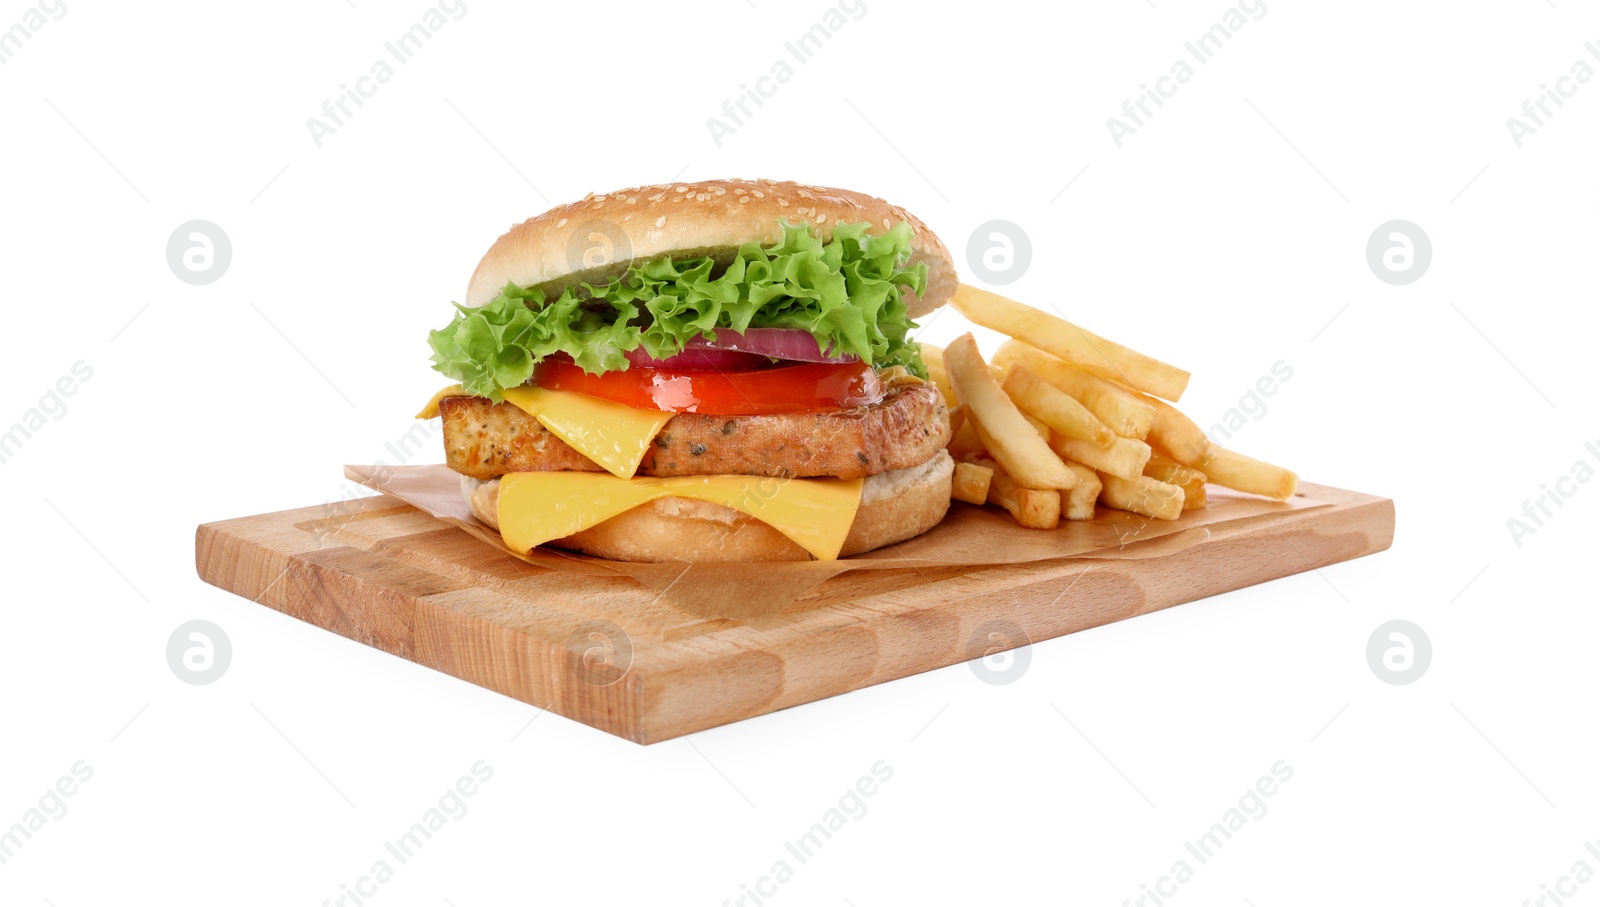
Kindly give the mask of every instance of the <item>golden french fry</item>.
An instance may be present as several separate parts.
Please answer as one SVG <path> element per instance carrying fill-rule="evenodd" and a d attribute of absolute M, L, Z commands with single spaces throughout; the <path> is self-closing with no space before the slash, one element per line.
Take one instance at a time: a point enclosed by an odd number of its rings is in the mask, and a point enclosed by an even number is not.
<path fill-rule="evenodd" d="M 1103 488 L 1103 484 L 1097 472 L 1089 467 L 1075 462 L 1067 462 L 1067 466 L 1079 477 L 1079 484 L 1072 489 L 1062 493 L 1062 505 L 1064 519 L 1075 521 L 1093 520 L 1096 514 L 1095 508 Z"/>
<path fill-rule="evenodd" d="M 1029 488 L 1056 489 L 1073 487 L 1077 479 L 1028 422 L 996 381 L 980 354 L 974 338 L 969 332 L 953 342 L 945 349 L 945 362 L 958 397 L 968 408 L 967 424 L 973 425 L 980 440 L 996 461 L 1021 485 Z"/>
<path fill-rule="evenodd" d="M 1036 477 L 1049 477 L 1049 486 L 1058 489 L 1068 489 L 1075 486 L 1077 479 L 1075 475 L 1052 450 L 1051 461 L 1042 461 L 1038 463 L 1027 462 L 1027 467 L 1036 470 Z M 998 442 L 988 432 L 980 420 L 970 420 L 978 437 L 983 444 L 986 453 L 993 457 L 1001 443 L 1013 443 L 1016 437 L 1007 438 L 1005 442 Z M 1036 424 L 1032 417 L 1024 414 L 1024 425 L 1032 432 L 1032 436 L 1045 446 L 1045 450 L 1050 450 L 1048 443 L 1049 429 L 1041 423 Z M 1051 474 L 1058 464 L 1060 468 L 1056 474 Z M 1029 484 L 1021 486 L 1031 488 L 1037 486 Z M 1027 434 L 1019 436 L 1027 439 Z"/>
<path fill-rule="evenodd" d="M 1062 458 L 1084 464 L 1104 473 L 1109 473 L 1127 479 L 1134 479 L 1140 476 L 1151 454 L 1150 447 L 1142 441 L 1119 437 L 1108 447 L 1101 447 L 1079 439 L 1066 437 L 1057 432 L 1050 432 L 1050 448 Z"/>
<path fill-rule="evenodd" d="M 925 343 L 918 343 L 925 367 L 929 372 L 931 380 L 938 376 L 943 380 L 935 380 L 942 392 L 949 390 L 948 369 L 944 361 L 944 348 Z M 997 366 L 990 364 L 989 369 L 998 381 L 1005 381 L 1005 372 Z M 955 405 L 953 389 L 948 395 L 947 404 L 951 406 Z"/>
<path fill-rule="evenodd" d="M 993 458 L 982 455 L 969 455 L 963 458 L 967 462 L 993 470 L 988 489 L 987 502 L 1001 506 L 1023 527 L 1037 529 L 1054 529 L 1059 524 L 1061 516 L 1062 494 L 1056 490 L 1031 488 L 1020 485 Z"/>
<path fill-rule="evenodd" d="M 1142 475 L 1130 480 L 1105 473 L 1101 473 L 1103 487 L 1100 499 L 1107 506 L 1157 519 L 1176 520 L 1183 510 L 1185 496 L 1181 488 Z"/>
<path fill-rule="evenodd" d="M 1045 381 L 1024 365 L 1018 365 L 1008 371 L 1002 387 L 1023 412 L 1034 416 L 1051 428 L 1067 436 L 1080 438 L 1102 446 L 1109 446 L 1116 437 L 1115 433 L 1075 399 Z"/>
<path fill-rule="evenodd" d="M 930 381 L 939 391 L 946 403 L 947 407 L 953 408 L 957 406 L 959 402 L 944 366 L 940 364 L 925 359 L 924 363 L 927 369 Z"/>
<path fill-rule="evenodd" d="M 986 502 L 994 473 L 993 469 L 980 463 L 958 462 L 955 466 L 953 477 L 951 499 L 982 506 Z"/>
<path fill-rule="evenodd" d="M 1022 527 L 1034 529 L 1054 529 L 1059 525 L 1061 516 L 1061 493 L 1054 489 L 1035 489 L 1017 485 L 1008 474 L 997 472 L 990 484 L 988 500 L 1005 508 Z"/>
<path fill-rule="evenodd" d="M 1286 501 L 1295 495 L 1298 485 L 1298 476 L 1292 471 L 1218 447 L 1205 465 L 1204 471 L 1211 482 L 1228 488 Z"/>
<path fill-rule="evenodd" d="M 947 446 L 953 456 L 969 453 L 982 453 L 986 451 L 984 443 L 977 433 L 976 428 L 976 421 L 968 415 L 962 419 L 961 426 L 953 431 L 952 439 Z"/>
<path fill-rule="evenodd" d="M 1016 338 L 1026 338 L 1027 342 L 1095 375 L 1125 384 L 1144 392 L 1175 401 L 1180 398 L 1190 378 L 1188 372 L 1100 337 L 1066 320 L 1007 298 L 963 284 L 957 288 L 951 304 L 971 321 Z"/>
<path fill-rule="evenodd" d="M 1151 446 L 1181 464 L 1203 470 L 1216 447 L 1194 421 L 1164 401 L 1149 397 L 1145 399 L 1155 408 L 1155 416 L 1147 440 Z"/>
<path fill-rule="evenodd" d="M 1023 366 L 1059 390 L 1078 401 L 1117 435 L 1142 440 L 1146 438 L 1154 418 L 1154 407 L 1141 395 L 1076 368 L 1064 361 L 1020 340 L 1007 340 L 995 354 L 994 363 L 1009 372 Z"/>
<path fill-rule="evenodd" d="M 1032 414 L 1023 410 L 1022 416 L 1042 439 L 1048 442 L 1050 435 L 1050 430 L 1049 426 Z"/>
<path fill-rule="evenodd" d="M 1207 476 L 1201 471 L 1176 462 L 1158 453 L 1152 453 L 1151 457 L 1144 469 L 1144 475 L 1165 483 L 1180 487 L 1184 492 L 1184 511 L 1206 507 L 1206 490 Z"/>

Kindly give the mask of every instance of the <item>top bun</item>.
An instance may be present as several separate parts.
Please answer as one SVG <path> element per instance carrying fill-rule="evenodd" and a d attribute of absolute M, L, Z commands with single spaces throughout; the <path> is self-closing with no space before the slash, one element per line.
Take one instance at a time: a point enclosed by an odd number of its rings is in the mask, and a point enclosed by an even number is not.
<path fill-rule="evenodd" d="M 464 304 L 477 307 L 494 299 L 508 282 L 555 291 L 577 283 L 600 283 L 624 272 L 630 264 L 668 254 L 675 258 L 710 256 L 730 261 L 738 247 L 752 241 L 770 245 L 781 238 L 780 218 L 807 225 L 826 242 L 836 225 L 867 222 L 876 235 L 905 220 L 913 230 L 911 262 L 928 264 L 927 292 L 906 300 L 911 318 L 923 316 L 949 301 L 959 282 L 947 247 L 917 217 L 881 199 L 852 191 L 769 180 L 734 179 L 653 185 L 586 197 L 580 201 L 558 207 L 515 226 L 499 238 L 481 260 L 469 283 Z"/>

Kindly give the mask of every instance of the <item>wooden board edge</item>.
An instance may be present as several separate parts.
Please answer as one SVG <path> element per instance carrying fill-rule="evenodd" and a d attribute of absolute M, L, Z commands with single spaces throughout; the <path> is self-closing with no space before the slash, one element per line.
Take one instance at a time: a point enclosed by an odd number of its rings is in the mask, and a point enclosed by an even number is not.
<path fill-rule="evenodd" d="M 374 586 L 366 600 L 382 603 L 383 611 L 355 616 L 309 605 L 308 586 L 331 588 L 329 573 L 340 573 L 346 582 L 370 586 L 371 580 L 333 561 L 338 555 L 374 557 L 367 552 L 342 546 L 291 553 L 237 533 L 229 522 L 199 525 L 196 532 L 196 569 L 200 580 L 300 621 L 425 668 L 439 672 L 636 743 L 645 743 L 644 696 L 639 673 L 625 673 L 618 679 L 584 665 L 582 649 L 551 643 L 449 607 L 449 591 L 431 595 L 409 595 Z M 494 673 L 495 664 L 509 664 L 527 669 L 510 678 Z"/>
<path fill-rule="evenodd" d="M 642 743 L 651 744 L 747 718 L 755 717 L 980 657 L 987 651 L 970 638 L 988 622 L 1001 621 L 1020 627 L 1030 644 L 1152 613 L 1239 589 L 1380 553 L 1392 547 L 1396 512 L 1392 499 L 1366 496 L 1321 512 L 1322 528 L 1281 531 L 1274 527 L 1139 562 L 1140 569 L 1181 587 L 1184 591 L 1152 603 L 1140 597 L 1130 607 L 1128 581 L 1117 573 L 1119 560 L 1099 558 L 1071 558 L 1055 563 L 1047 574 L 1028 564 L 996 568 L 992 592 L 1000 604 L 975 605 L 970 598 L 938 602 L 923 610 L 879 619 L 888 622 L 918 621 L 923 637 L 938 636 L 941 642 L 930 661 L 898 660 L 868 674 L 827 679 L 798 695 L 785 695 L 783 680 L 789 658 L 809 663 L 808 650 L 825 650 L 844 659 L 876 657 L 876 633 L 863 624 L 844 624 L 821 632 L 796 635 L 763 651 L 742 651 L 650 674 L 642 679 L 645 725 Z M 1210 578 L 1200 569 L 1207 560 L 1220 561 L 1220 546 L 1276 549 L 1275 566 L 1242 585 L 1221 574 Z M 1334 555 L 1305 559 L 1296 538 L 1331 530 L 1335 536 L 1352 538 L 1350 546 Z M 1054 597 L 1063 580 L 1075 576 L 1077 596 L 1094 604 L 1085 611 L 1063 612 L 1038 605 Z M 724 701 L 714 710 L 696 708 L 697 690 L 713 684 L 725 697 L 729 688 L 742 691 L 731 708 Z M 1015 603 L 1037 589 L 1032 606 L 1018 610 Z"/>
<path fill-rule="evenodd" d="M 801 694 L 786 694 L 760 678 L 771 673 L 773 653 L 749 652 L 709 659 L 692 666 L 647 673 L 634 671 L 598 690 L 576 685 L 583 668 L 570 662 L 576 655 L 568 649 L 565 670 L 558 673 L 549 697 L 509 688 L 479 670 L 494 646 L 537 643 L 520 632 L 455 611 L 427 595 L 410 597 L 410 628 L 454 625 L 480 641 L 464 649 L 438 643 L 454 635 L 441 630 L 421 649 L 414 635 L 399 651 L 296 613 L 291 591 L 304 588 L 307 573 L 331 568 L 308 560 L 334 548 L 292 552 L 274 547 L 270 540 L 302 535 L 294 525 L 318 514 L 322 508 L 312 507 L 264 515 L 278 518 L 265 525 L 253 517 L 203 524 L 196 529 L 196 572 L 204 582 L 351 639 L 640 744 L 654 743 L 978 657 L 958 644 L 969 624 L 992 616 L 987 609 L 958 614 L 945 605 L 884 619 L 956 627 L 955 642 L 934 655 L 934 663 L 904 660 L 862 676 L 824 677 Z M 1299 565 L 1282 558 L 1286 568 L 1243 585 L 1253 585 L 1389 549 L 1394 541 L 1395 509 L 1392 499 L 1340 491 L 1327 511 L 1305 511 L 1325 522 L 1362 528 L 1367 542 L 1353 553 Z M 1107 620 L 1076 623 L 1033 615 L 1022 625 L 1033 643 L 1244 587 L 1224 581 L 1193 586 L 1190 593 Z M 710 682 L 725 694 L 727 682 L 741 678 L 756 684 L 743 705 L 714 714 L 674 705 L 692 685 Z M 1059 580 L 1059 575 L 1040 576 L 1037 565 L 1023 564 L 985 569 L 995 578 L 995 589 L 1015 596 Z M 834 644 L 848 634 L 846 650 L 866 651 L 875 633 L 868 628 L 846 625 L 807 636 L 816 644 Z M 1051 572 L 1107 570 L 1114 561 L 1067 558 Z M 1164 555 L 1146 561 L 1169 570 L 1184 569 L 1172 556 Z M 1245 539 L 1276 532 L 1271 521 Z M 380 497 L 367 507 L 391 510 Z M 1160 544 L 1159 538 L 1129 546 Z"/>

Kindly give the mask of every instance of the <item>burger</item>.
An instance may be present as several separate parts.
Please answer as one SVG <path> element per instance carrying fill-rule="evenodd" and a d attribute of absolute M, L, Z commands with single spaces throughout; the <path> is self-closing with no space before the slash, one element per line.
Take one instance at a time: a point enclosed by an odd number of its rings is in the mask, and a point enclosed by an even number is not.
<path fill-rule="evenodd" d="M 473 513 L 520 553 L 543 544 L 608 559 L 648 562 L 825 560 L 869 551 L 917 536 L 938 524 L 948 509 L 953 463 L 945 449 L 950 433 L 946 403 L 928 378 L 910 329 L 952 296 L 958 283 L 949 251 L 918 218 L 878 198 L 850 191 L 767 180 L 721 180 L 648 186 L 588 197 L 515 225 L 492 245 L 476 268 L 451 323 L 429 335 L 435 369 L 457 382 L 439 392 L 419 416 L 441 418 L 445 456 Z"/>

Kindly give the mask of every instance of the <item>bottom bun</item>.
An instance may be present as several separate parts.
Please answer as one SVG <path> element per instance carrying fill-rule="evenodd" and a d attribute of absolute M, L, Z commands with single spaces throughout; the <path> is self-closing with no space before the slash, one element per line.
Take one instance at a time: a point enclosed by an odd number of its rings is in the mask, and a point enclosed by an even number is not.
<path fill-rule="evenodd" d="M 668 496 L 635 508 L 573 535 L 547 544 L 607 559 L 640 562 L 796 561 L 812 559 L 806 550 L 764 522 L 721 504 Z M 939 523 L 947 512 L 954 464 L 948 453 L 942 450 L 921 465 L 881 473 L 864 479 L 859 507 L 840 556 L 859 554 L 920 535 Z M 496 529 L 499 479 L 484 481 L 462 477 L 463 494 L 477 518 Z"/>

